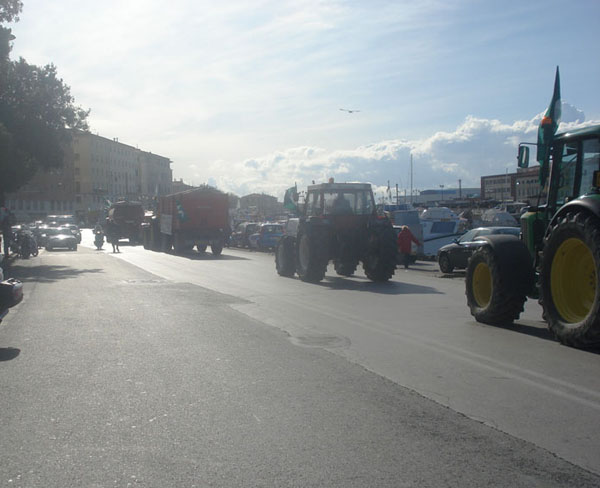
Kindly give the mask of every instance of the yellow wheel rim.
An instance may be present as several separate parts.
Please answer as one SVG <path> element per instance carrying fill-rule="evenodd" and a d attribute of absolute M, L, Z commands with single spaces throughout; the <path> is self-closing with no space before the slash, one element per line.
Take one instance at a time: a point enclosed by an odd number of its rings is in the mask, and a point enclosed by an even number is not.
<path fill-rule="evenodd" d="M 492 294 L 492 274 L 489 266 L 485 263 L 481 262 L 476 265 L 473 274 L 473 282 L 472 289 L 474 298 L 478 306 L 482 308 L 486 307 L 490 303 Z"/>
<path fill-rule="evenodd" d="M 569 238 L 560 245 L 553 257 L 551 271 L 551 295 L 556 309 L 562 318 L 569 323 L 575 323 L 583 321 L 587 316 L 592 308 L 595 300 L 597 282 L 596 269 L 592 252 L 582 239 L 575 238 Z"/>

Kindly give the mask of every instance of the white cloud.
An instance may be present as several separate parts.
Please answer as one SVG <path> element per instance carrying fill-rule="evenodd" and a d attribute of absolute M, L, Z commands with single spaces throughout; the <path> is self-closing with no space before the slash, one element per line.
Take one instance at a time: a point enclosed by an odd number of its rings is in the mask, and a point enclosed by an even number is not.
<path fill-rule="evenodd" d="M 423 140 L 388 140 L 347 150 L 329 151 L 321 148 L 305 147 L 293 148 L 229 165 L 217 161 L 204 170 L 220 188 L 240 194 L 252 192 L 263 192 L 275 195 L 281 198 L 286 188 L 296 183 L 301 189 L 312 181 L 325 181 L 332 176 L 338 181 L 369 181 L 380 191 L 385 190 L 389 179 L 392 189 L 398 182 L 401 189 L 409 186 L 409 160 L 413 154 L 413 188 L 419 189 L 436 188 L 440 185 L 457 188 L 459 178 L 463 188 L 480 186 L 481 175 L 500 174 L 516 169 L 516 149 L 520 141 L 535 141 L 541 113 L 529 120 L 506 124 L 499 121 L 468 116 L 453 132 L 439 132 Z M 586 121 L 583 112 L 563 101 L 563 120 L 559 130 L 566 130 L 575 126 L 590 125 L 599 121 Z"/>

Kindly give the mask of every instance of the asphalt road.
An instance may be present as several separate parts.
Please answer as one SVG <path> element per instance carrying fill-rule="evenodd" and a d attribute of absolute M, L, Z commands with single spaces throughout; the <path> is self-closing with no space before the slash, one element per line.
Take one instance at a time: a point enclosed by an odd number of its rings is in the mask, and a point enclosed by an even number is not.
<path fill-rule="evenodd" d="M 14 272 L 25 281 L 26 298 L 0 325 L 0 411 L 0 486 L 458 486 L 600 486 L 597 461 L 598 354 L 562 347 L 547 337 L 534 307 L 529 307 L 521 325 L 511 330 L 482 327 L 465 314 L 461 278 L 442 278 L 427 264 L 399 274 L 393 283 L 377 286 L 360 277 L 340 280 L 330 275 L 321 286 L 276 276 L 271 255 L 225 249 L 223 256 L 170 256 L 123 245 L 121 255 L 81 247 L 79 253 L 53 252 L 13 265 Z"/>

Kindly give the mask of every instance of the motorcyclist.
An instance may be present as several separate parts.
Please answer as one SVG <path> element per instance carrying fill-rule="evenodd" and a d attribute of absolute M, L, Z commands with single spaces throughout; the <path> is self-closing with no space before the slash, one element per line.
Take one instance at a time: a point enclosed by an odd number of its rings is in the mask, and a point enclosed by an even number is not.
<path fill-rule="evenodd" d="M 94 236 L 95 234 L 94 244 L 96 245 L 97 249 L 101 249 L 102 246 L 104 241 L 104 232 L 103 228 L 99 222 L 95 225 L 95 226 L 93 230 Z"/>

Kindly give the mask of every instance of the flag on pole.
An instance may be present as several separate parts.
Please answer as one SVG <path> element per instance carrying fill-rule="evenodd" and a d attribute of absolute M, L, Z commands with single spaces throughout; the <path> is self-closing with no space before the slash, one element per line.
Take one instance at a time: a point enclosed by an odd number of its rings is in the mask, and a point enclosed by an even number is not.
<path fill-rule="evenodd" d="M 289 210 L 296 211 L 297 207 L 295 202 L 298 200 L 297 188 L 295 185 L 294 187 L 288 188 L 285 193 L 284 198 L 284 208 Z"/>
<path fill-rule="evenodd" d="M 541 120 L 538 130 L 537 151 L 537 160 L 540 165 L 540 170 L 539 174 L 541 186 L 543 186 L 547 177 L 549 168 L 548 167 L 549 163 L 550 149 L 554 136 L 559 126 L 561 114 L 561 101 L 560 90 L 559 69 L 557 65 L 553 95 L 549 106 Z"/>

